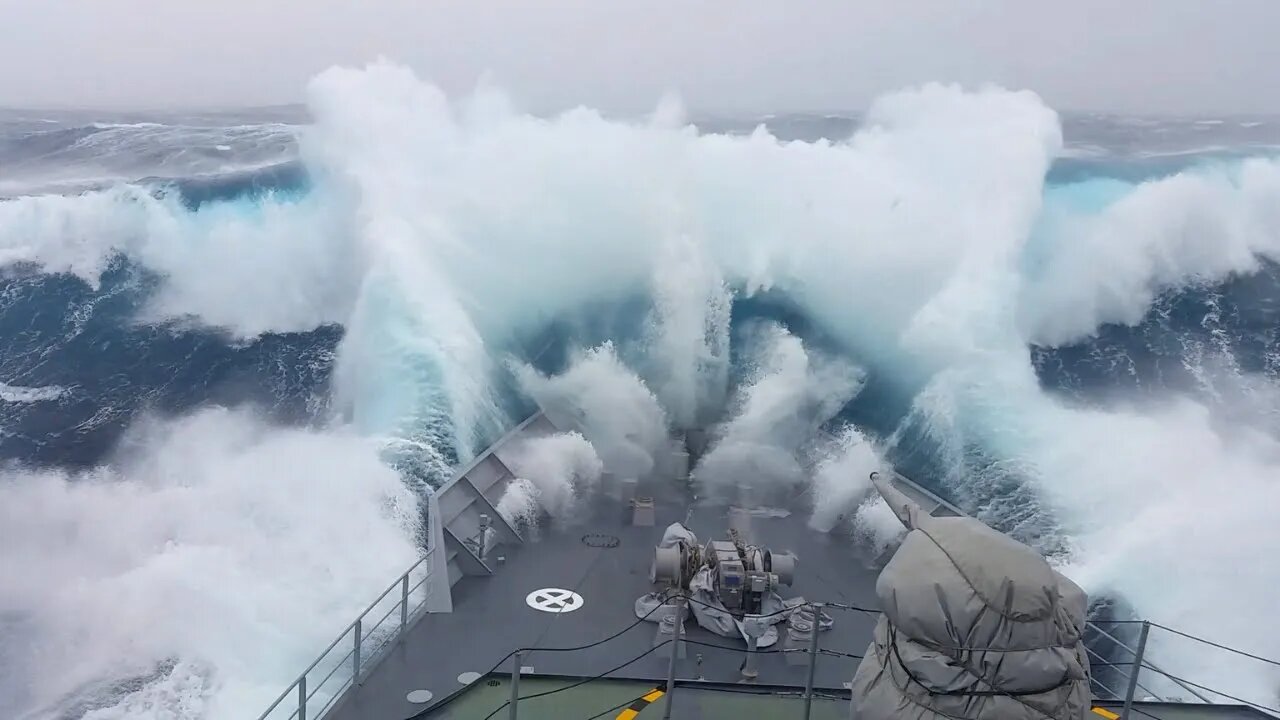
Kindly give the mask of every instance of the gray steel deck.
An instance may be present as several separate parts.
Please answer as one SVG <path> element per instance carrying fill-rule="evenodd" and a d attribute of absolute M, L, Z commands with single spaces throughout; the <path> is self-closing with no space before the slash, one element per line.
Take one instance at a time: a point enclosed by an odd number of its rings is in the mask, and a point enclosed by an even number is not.
<path fill-rule="evenodd" d="M 431 500 L 431 551 L 425 593 L 405 620 L 407 629 L 382 651 L 360 666 L 362 680 L 342 693 L 324 717 L 339 720 L 402 720 L 424 713 L 433 718 L 481 718 L 498 715 L 513 662 L 498 663 L 516 648 L 535 648 L 521 658 L 522 676 L 543 684 L 600 676 L 611 678 L 536 701 L 530 717 L 550 717 L 555 708 L 596 707 L 605 696 L 624 698 L 641 683 L 664 686 L 671 645 L 652 649 L 662 639 L 656 623 L 636 622 L 635 599 L 658 588 L 648 581 L 654 548 L 671 522 L 684 522 L 703 542 L 728 536 L 731 505 L 695 497 L 691 484 L 679 478 L 688 461 L 680 452 L 640 486 L 606 478 L 568 523 L 550 523 L 526 538 L 501 519 L 494 508 L 513 475 L 503 458 L 517 444 L 567 427 L 538 412 L 482 454 Z M 741 511 L 734 511 L 734 527 L 746 533 L 745 541 L 798 556 L 795 583 L 781 593 L 784 597 L 870 608 L 878 606 L 874 591 L 879 565 L 845 533 L 818 533 L 807 526 L 811 503 L 803 488 L 738 503 L 755 511 L 744 525 Z M 725 692 L 741 683 L 746 643 L 703 631 L 691 617 L 685 624 L 687 641 L 676 664 L 675 718 L 738 717 L 729 706 L 763 698 Z M 875 614 L 831 608 L 835 627 L 821 634 L 815 686 L 826 694 L 818 718 L 830 713 L 857 665 L 871 638 Z M 1242 706 L 1146 702 L 1134 704 L 1141 716 L 1178 720 L 1269 717 L 1258 710 Z M 757 655 L 758 687 L 803 689 L 809 654 L 767 652 Z M 582 608 L 555 615 L 530 608 L 525 597 L 542 588 L 572 589 L 585 599 Z M 960 515 L 963 511 L 899 475 L 889 480 L 933 515 Z M 631 503 L 632 497 L 654 498 L 653 524 L 637 524 Z M 480 554 L 476 540 L 486 514 L 492 521 L 488 551 Z M 280 699 L 307 694 L 307 672 Z M 586 534 L 612 536 L 618 541 L 605 547 L 583 541 Z M 410 703 L 407 694 L 427 689 L 433 697 L 425 704 Z M 263 718 L 289 717 L 289 702 L 269 710 Z M 1097 717 L 1106 717 L 1119 703 L 1098 700 Z M 309 701 L 308 719 L 326 699 L 322 696 Z M 338 638 L 361 638 L 359 620 L 353 634 Z M 662 714 L 652 706 L 642 716 Z"/>
<path fill-rule="evenodd" d="M 576 524 L 545 529 L 538 538 L 489 552 L 493 576 L 464 576 L 453 588 L 453 613 L 426 614 L 408 633 L 327 716 L 336 719 L 401 720 L 432 706 L 408 703 L 406 693 L 422 688 L 433 692 L 435 703 L 463 687 L 458 675 L 468 672 L 485 673 L 510 651 L 522 647 L 549 648 L 582 646 L 598 641 L 636 622 L 634 601 L 655 588 L 647 579 L 655 547 L 669 522 L 684 522 L 703 540 L 727 536 L 729 507 L 724 504 L 694 501 L 680 481 L 653 482 L 642 494 L 653 494 L 657 521 L 650 527 L 632 526 L 630 504 L 603 491 L 588 502 Z M 795 553 L 799 560 L 796 582 L 783 596 L 874 607 L 875 571 L 847 537 L 814 532 L 807 527 L 807 499 L 793 507 L 751 518 L 752 542 Z M 521 663 L 537 675 L 594 676 L 652 648 L 658 625 L 646 622 L 608 643 L 576 652 L 534 650 Z M 739 682 L 745 642 L 705 632 L 691 620 L 686 623 L 687 639 L 740 649 L 729 651 L 688 644 L 685 658 L 677 661 L 677 678 L 725 682 Z M 833 610 L 835 626 L 821 635 L 821 648 L 860 655 L 869 644 L 874 617 L 860 612 Z M 525 600 L 529 592 L 548 587 L 571 589 L 584 596 L 585 605 L 572 613 L 552 614 L 530 609 Z M 784 653 L 759 654 L 760 684 L 804 686 L 805 665 L 787 663 Z M 840 690 L 855 670 L 857 659 L 820 655 L 815 685 Z M 661 682 L 667 671 L 669 645 L 609 676 Z M 589 547 L 580 540 L 586 533 L 604 533 L 620 539 L 616 548 Z"/>

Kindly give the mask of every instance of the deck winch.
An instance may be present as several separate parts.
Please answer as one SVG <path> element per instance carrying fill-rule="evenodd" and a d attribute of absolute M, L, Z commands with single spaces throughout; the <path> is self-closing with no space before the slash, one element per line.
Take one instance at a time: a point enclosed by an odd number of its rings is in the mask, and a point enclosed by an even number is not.
<path fill-rule="evenodd" d="M 744 544 L 737 533 L 731 530 L 729 540 L 714 540 L 701 547 L 683 538 L 673 543 L 665 543 L 656 548 L 651 580 L 686 590 L 700 570 L 707 569 L 713 592 L 725 609 L 734 614 L 760 614 L 766 598 L 780 587 L 792 584 L 797 559 L 789 553 L 775 553 L 767 548 Z"/>

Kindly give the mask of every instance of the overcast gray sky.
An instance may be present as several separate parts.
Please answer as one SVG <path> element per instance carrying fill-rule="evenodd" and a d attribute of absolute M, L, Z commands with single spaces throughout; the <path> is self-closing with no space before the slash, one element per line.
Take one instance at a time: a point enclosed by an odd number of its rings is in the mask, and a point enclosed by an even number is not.
<path fill-rule="evenodd" d="M 665 91 L 676 91 L 693 112 L 752 112 L 857 109 L 878 93 L 926 80 L 997 83 L 1036 90 L 1058 109 L 1190 114 L 1280 112 L 1280 0 L 884 0 L 878 3 L 849 0 L 376 0 L 0 0 L 0 106 L 138 108 L 275 104 L 300 101 L 308 78 L 331 64 L 362 63 L 382 55 L 404 63 L 451 92 L 465 90 L 486 72 L 527 108 L 544 111 L 582 103 L 624 113 L 652 108 Z"/>

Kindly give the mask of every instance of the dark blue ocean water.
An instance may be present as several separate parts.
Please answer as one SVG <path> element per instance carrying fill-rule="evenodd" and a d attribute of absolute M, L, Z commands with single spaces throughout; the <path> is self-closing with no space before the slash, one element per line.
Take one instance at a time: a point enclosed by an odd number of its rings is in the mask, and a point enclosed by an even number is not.
<path fill-rule="evenodd" d="M 95 289 L 73 275 L 46 275 L 19 264 L 0 271 L 0 381 L 10 386 L 63 388 L 56 401 L 0 403 L 0 459 L 38 465 L 91 466 L 108 456 L 124 429 L 143 412 L 177 414 L 205 404 L 250 404 L 284 423 L 318 423 L 330 416 L 329 384 L 342 327 L 326 326 L 308 332 L 267 334 L 245 342 L 192 322 L 141 323 L 135 319 L 158 284 L 148 271 L 118 257 Z M 100 116 L 0 111 L 0 187 L 11 195 L 56 190 L 74 192 L 126 179 L 151 186 L 156 193 L 175 194 L 190 208 L 277 191 L 305 193 L 309 181 L 297 158 L 291 129 L 305 119 L 297 109 L 158 118 L 128 115 Z M 1273 377 L 1277 371 L 1278 270 L 1267 264 L 1263 272 L 1218 284 L 1180 288 L 1164 293 L 1137 326 L 1106 325 L 1092 338 L 1067 346 L 1030 349 L 1043 386 L 1076 399 L 1160 394 L 1171 389 L 1222 402 L 1232 388 L 1206 388 L 1195 370 L 1208 352 L 1230 357 L 1240 370 Z M 1069 155 L 1051 167 L 1048 188 L 1106 177 L 1132 183 L 1164 176 L 1198 165 L 1275 152 L 1280 143 L 1280 123 L 1245 119 L 1224 125 L 1209 121 L 1068 116 L 1063 120 Z M 608 337 L 639 336 L 643 300 L 604 312 L 600 327 L 549 328 L 537 362 L 547 370 L 562 365 L 568 348 Z M 699 124 L 708 131 L 747 132 L 763 121 L 779 137 L 804 140 L 844 138 L 857 128 L 857 117 L 782 116 L 759 120 L 705 119 Z M 907 414 L 910 399 L 892 379 L 873 373 L 867 386 L 841 417 L 887 435 Z M 737 300 L 734 325 L 762 317 L 774 319 L 821 344 L 803 317 L 768 296 Z M 928 451 L 906 442 L 897 461 L 925 479 L 933 474 Z"/>
<path fill-rule="evenodd" d="M 95 286 L 75 274 L 50 272 L 0 256 L 0 463 L 42 468 L 86 469 L 113 459 L 130 429 L 143 417 L 184 416 L 204 406 L 251 407 L 279 425 L 327 426 L 342 409 L 333 398 L 338 350 L 347 329 L 335 323 L 291 333 L 268 332 L 245 339 L 190 319 L 144 320 L 164 280 L 122 255 L 113 258 Z M 307 197 L 314 191 L 298 154 L 296 134 L 307 118 L 297 107 L 272 110 L 173 116 L 0 111 L 0 201 L 26 195 L 72 195 L 131 182 L 194 210 L 272 196 Z M 1137 323 L 1103 325 L 1088 337 L 1067 344 L 1027 348 L 1040 385 L 1070 406 L 1164 403 L 1173 394 L 1193 397 L 1226 425 L 1239 422 L 1280 437 L 1270 386 L 1280 372 L 1280 268 L 1264 260 L 1256 273 L 1164 288 Z M 731 325 L 734 383 L 747 372 L 744 339 L 762 319 L 783 325 L 812 349 L 846 355 L 868 371 L 866 385 L 830 424 L 851 423 L 878 440 L 894 437 L 888 457 L 897 467 L 990 522 L 1049 553 L 1068 553 L 1059 523 L 1012 463 L 975 443 L 963 448 L 963 472 L 981 475 L 985 482 L 959 493 L 945 481 L 956 474 L 955 456 L 943 453 L 912 406 L 924 380 L 878 360 L 873 348 L 843 348 L 784 296 L 763 292 L 734 297 Z M 1274 156 L 1280 146 L 1280 121 L 1271 118 L 1171 119 L 1065 116 L 1066 154 L 1049 169 L 1044 195 L 1094 185 L 1099 193 L 1207 166 L 1234 166 L 1247 157 Z M 564 369 L 574 349 L 613 339 L 624 359 L 640 364 L 651 297 L 617 298 L 572 318 L 552 318 L 529 339 L 490 348 L 496 356 L 510 354 L 550 373 Z M 761 120 L 699 119 L 702 130 L 746 133 L 762 123 L 782 139 L 839 141 L 859 127 L 857 116 L 781 116 Z M 414 458 L 416 436 L 410 429 L 405 447 L 382 455 L 419 480 L 438 481 L 431 466 Z M 513 420 L 531 407 L 502 377 L 502 407 Z M 1132 614 L 1121 597 L 1095 595 L 1095 616 Z M 458 458 L 454 447 L 439 447 L 446 461 Z M 161 589 L 188 582 L 180 577 L 158 583 Z M 276 579 L 250 576 L 253 589 Z M 158 672 L 166 676 L 175 665 L 166 659 Z M 108 692 L 111 702 L 135 689 Z M 310 553 L 296 546 L 291 561 Z M 6 246 L 20 246 L 27 238 L 15 237 Z M 254 487 L 245 505 L 259 500 Z M 107 679 L 115 670 L 98 668 Z"/>
<path fill-rule="evenodd" d="M 0 402 L 0 458 L 29 464 L 86 467 L 101 462 L 115 445 L 124 429 L 141 413 L 176 414 L 204 404 L 251 405 L 282 423 L 312 423 L 326 416 L 328 405 L 328 384 L 341 327 L 329 326 L 303 333 L 267 334 L 245 343 L 188 323 L 142 324 L 134 319 L 155 283 L 146 272 L 119 259 L 94 290 L 74 275 L 39 275 L 21 268 L 10 268 L 0 280 L 0 374 L 10 386 L 63 388 L 57 400 L 38 402 Z"/>

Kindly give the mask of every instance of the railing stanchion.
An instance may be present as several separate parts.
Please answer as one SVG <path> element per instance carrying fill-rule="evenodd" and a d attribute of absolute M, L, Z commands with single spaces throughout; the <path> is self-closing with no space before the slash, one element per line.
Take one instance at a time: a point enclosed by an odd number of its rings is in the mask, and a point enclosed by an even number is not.
<path fill-rule="evenodd" d="M 409 572 L 406 572 L 401 579 L 401 623 L 400 632 L 403 633 L 407 628 L 408 617 L 409 583 Z"/>
<path fill-rule="evenodd" d="M 411 593 L 408 581 L 416 569 L 423 567 L 425 576 L 417 585 L 427 584 L 429 597 L 431 586 L 427 581 L 432 577 L 431 566 L 426 564 L 435 549 L 429 549 L 425 555 L 417 560 L 372 603 L 358 618 L 353 625 L 349 626 L 336 636 L 304 672 L 300 679 L 283 690 L 279 697 L 257 719 L 267 720 L 274 710 L 287 700 L 296 687 L 298 698 L 298 711 L 290 717 L 299 720 L 307 720 L 307 702 L 306 675 L 324 661 L 332 650 L 341 644 L 348 631 L 353 632 L 352 647 L 351 686 L 359 685 L 362 681 L 363 645 L 363 618 L 381 604 L 400 584 L 401 619 L 400 632 L 397 637 L 407 629 L 409 614 L 408 598 Z M 394 607 L 370 630 L 372 634 L 390 617 Z M 344 664 L 346 660 L 340 660 L 329 669 L 330 677 Z M 323 716 L 328 708 L 327 704 L 317 715 Z M 336 696 L 329 701 L 330 705 L 336 700 Z M 375 652 L 383 647 L 378 645 Z"/>
<path fill-rule="evenodd" d="M 1150 623 L 1143 621 L 1141 628 L 1138 643 L 1136 648 L 1132 674 L 1129 681 L 1122 713 L 1122 720 L 1129 720 L 1133 701 L 1136 690 L 1141 669 L 1150 627 Z"/>
<path fill-rule="evenodd" d="M 1198 691 L 1193 687 L 1179 680 L 1175 680 L 1152 662 L 1146 662 L 1145 665 L 1155 672 L 1166 676 L 1173 682 L 1183 688 L 1206 704 L 1212 704 L 1213 700 Z M 1137 652 L 1121 641 L 1113 635 L 1102 629 L 1094 623 L 1088 623 L 1092 628 L 1104 637 L 1112 641 L 1118 646 L 1131 653 Z"/>
<path fill-rule="evenodd" d="M 360 685 L 361 647 L 362 623 L 362 618 L 357 618 L 354 624 L 353 633 L 353 651 L 352 668 L 353 672 L 352 681 L 352 685 Z"/>
<path fill-rule="evenodd" d="M 297 684 L 298 690 L 298 703 L 297 720 L 306 720 L 306 707 L 307 703 L 306 682 L 306 676 L 305 674 L 300 677 Z"/>
<path fill-rule="evenodd" d="M 811 714 L 819 640 L 819 629 L 821 613 L 825 604 L 819 602 L 810 604 L 813 614 L 813 618 L 809 648 L 808 666 L 804 702 L 804 720 L 810 720 Z"/>
<path fill-rule="evenodd" d="M 519 685 L 524 653 L 522 650 L 518 650 L 512 658 L 511 682 L 510 680 L 511 690 L 509 705 L 509 716 L 510 720 L 517 720 L 519 692 Z"/>
<path fill-rule="evenodd" d="M 672 712 L 675 683 L 675 673 L 680 647 L 683 619 L 684 598 L 683 594 L 677 594 L 675 601 L 675 621 L 672 633 L 673 637 L 665 691 L 663 720 L 670 720 Z"/>

